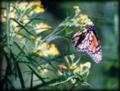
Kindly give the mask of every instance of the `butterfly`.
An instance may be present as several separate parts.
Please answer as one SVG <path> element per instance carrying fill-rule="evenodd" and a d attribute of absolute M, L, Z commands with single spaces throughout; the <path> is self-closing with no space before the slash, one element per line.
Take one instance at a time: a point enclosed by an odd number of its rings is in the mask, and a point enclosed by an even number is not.
<path fill-rule="evenodd" d="M 97 36 L 95 32 L 95 30 L 94 25 L 88 25 L 83 29 L 82 33 L 81 31 L 79 31 L 73 34 L 72 38 L 71 42 L 72 41 L 73 46 L 79 50 L 79 51 L 83 52 L 87 52 L 88 55 L 97 63 L 99 63 L 102 59 L 102 51 L 100 43 L 100 41 Z"/>

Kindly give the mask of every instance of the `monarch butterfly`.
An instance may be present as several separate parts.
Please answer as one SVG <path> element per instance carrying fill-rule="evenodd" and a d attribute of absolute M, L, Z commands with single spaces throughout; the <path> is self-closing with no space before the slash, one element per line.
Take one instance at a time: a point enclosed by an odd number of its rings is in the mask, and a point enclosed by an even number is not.
<path fill-rule="evenodd" d="M 96 35 L 94 25 L 88 25 L 83 29 L 82 33 L 81 31 L 79 31 L 74 34 L 73 33 L 72 40 L 73 46 L 78 49 L 78 50 L 83 52 L 87 52 L 90 57 L 97 63 L 99 63 L 102 59 L 102 51 L 100 43 L 100 41 L 99 41 L 97 36 Z"/>

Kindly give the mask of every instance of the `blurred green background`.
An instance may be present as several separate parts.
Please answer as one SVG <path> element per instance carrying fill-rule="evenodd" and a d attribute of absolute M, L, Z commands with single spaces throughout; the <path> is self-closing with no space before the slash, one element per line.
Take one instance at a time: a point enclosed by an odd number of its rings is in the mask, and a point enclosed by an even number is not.
<path fill-rule="evenodd" d="M 83 13 L 87 14 L 91 19 L 94 22 L 97 34 L 101 42 L 103 53 L 103 59 L 101 63 L 99 64 L 92 62 L 92 67 L 90 71 L 90 73 L 88 77 L 88 82 L 96 89 L 117 89 L 118 87 L 118 63 L 119 65 L 118 60 L 118 2 L 84 2 L 86 1 L 82 2 L 76 0 L 74 1 L 64 0 L 66 1 L 56 2 L 54 0 L 54 4 L 53 2 L 47 2 L 43 1 L 42 3 L 46 10 L 43 17 L 47 20 L 48 23 L 54 27 L 55 27 L 68 16 L 73 15 L 74 11 L 72 11 L 74 5 L 75 6 L 79 6 L 82 12 Z M 64 51 L 64 49 L 62 46 L 61 49 L 62 47 Z"/>

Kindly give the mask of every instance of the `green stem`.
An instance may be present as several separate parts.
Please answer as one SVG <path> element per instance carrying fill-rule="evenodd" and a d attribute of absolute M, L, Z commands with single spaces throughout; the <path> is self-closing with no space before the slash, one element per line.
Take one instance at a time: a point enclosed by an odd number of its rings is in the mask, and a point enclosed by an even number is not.
<path fill-rule="evenodd" d="M 66 79 L 66 80 L 54 83 L 49 85 L 50 86 L 54 86 L 65 83 L 71 80 L 72 79 L 76 78 L 76 76 L 72 76 Z"/>
<path fill-rule="evenodd" d="M 6 15 L 7 21 L 7 25 L 6 23 L 7 31 L 7 45 L 9 49 L 10 47 L 10 34 L 9 36 L 10 32 L 10 18 L 9 14 L 10 10 L 10 2 L 8 2 L 10 1 L 6 2 L 6 13 L 7 17 Z"/>
<path fill-rule="evenodd" d="M 44 40 L 50 41 L 54 39 L 55 39 L 55 37 L 63 31 L 67 29 L 69 27 L 65 27 L 62 29 L 60 29 L 59 25 L 53 32 L 44 38 Z"/>

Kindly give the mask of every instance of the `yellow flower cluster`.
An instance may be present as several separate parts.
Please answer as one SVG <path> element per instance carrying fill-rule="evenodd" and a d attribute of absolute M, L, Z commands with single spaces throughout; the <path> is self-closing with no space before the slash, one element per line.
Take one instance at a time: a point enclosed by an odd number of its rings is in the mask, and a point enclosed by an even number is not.
<path fill-rule="evenodd" d="M 46 57 L 51 56 L 55 56 L 59 55 L 59 52 L 55 45 L 56 44 L 51 44 L 53 43 L 49 44 L 46 42 L 43 43 L 39 46 L 33 50 L 33 53 L 37 55 L 38 56 L 42 56 Z"/>
<path fill-rule="evenodd" d="M 58 67 L 60 70 L 67 70 L 65 69 L 73 70 L 75 74 L 76 73 L 81 72 L 87 69 L 90 69 L 91 65 L 91 63 L 89 62 L 85 62 L 87 63 L 82 63 L 78 65 L 73 65 L 73 64 L 67 67 L 65 64 L 59 64 Z"/>
<path fill-rule="evenodd" d="M 45 11 L 45 10 L 42 5 L 40 1 L 30 2 L 23 2 L 20 1 L 16 2 L 16 7 L 22 11 L 26 12 L 26 10 L 29 10 L 27 9 L 32 8 L 33 11 L 37 13 L 41 13 Z M 10 15 L 9 13 L 11 19 L 12 18 L 16 18 L 17 16 L 15 12 L 16 12 L 16 9 L 14 9 L 14 5 L 11 1 L 10 6 Z M 5 10 L 3 11 L 2 12 L 2 17 L 4 23 L 6 21 L 4 17 L 6 17 L 6 10 Z M 24 22 L 28 22 L 28 16 L 26 15 L 24 16 L 23 14 L 23 18 Z M 32 12 L 32 11 L 31 10 L 31 12 Z M 24 18 L 25 18 L 25 19 L 24 20 Z"/>
<path fill-rule="evenodd" d="M 43 13 L 45 10 L 42 5 L 41 2 L 37 2 L 37 0 L 34 5 L 33 11 L 37 13 Z"/>
<path fill-rule="evenodd" d="M 24 10 L 27 8 L 28 8 L 32 7 L 33 11 L 37 13 L 43 13 L 45 10 L 42 5 L 41 2 L 42 1 L 36 1 L 32 2 L 34 1 L 27 2 L 23 2 L 19 1 L 17 5 L 19 9 Z"/>
<path fill-rule="evenodd" d="M 91 65 L 91 63 L 90 62 L 86 62 L 86 63 L 78 65 L 74 70 L 75 73 L 82 72 L 87 69 L 90 69 Z"/>
<path fill-rule="evenodd" d="M 29 18 L 31 14 L 34 14 L 34 12 L 41 13 L 39 12 L 44 12 L 44 8 L 42 6 L 41 1 L 39 1 L 31 2 L 33 1 L 29 2 L 18 1 L 13 4 L 13 2 L 10 2 L 10 11 L 8 15 L 9 15 L 10 20 L 10 24 L 12 27 L 14 31 L 12 32 L 14 33 L 9 35 L 14 36 L 15 36 L 21 39 L 22 36 L 16 33 L 19 33 L 20 28 L 19 25 L 15 20 L 14 22 L 14 19 L 18 21 L 19 22 L 24 25 L 29 22 L 30 19 Z M 39 23 L 41 24 L 38 24 L 34 27 L 39 28 L 37 32 L 36 30 L 37 34 L 39 31 L 39 33 L 51 27 L 49 26 L 48 25 L 44 23 Z M 2 22 L 6 22 L 6 15 L 7 17 L 6 13 L 6 10 L 4 9 L 2 9 L 1 20 Z M 22 13 L 19 12 L 19 16 L 18 13 L 19 9 Z M 26 11 L 30 10 L 32 11 L 28 12 Z M 3 4 L 5 4 L 4 2 Z"/>
<path fill-rule="evenodd" d="M 52 27 L 45 23 L 38 23 L 40 24 L 36 24 L 35 27 L 36 33 L 40 33 Z"/>
<path fill-rule="evenodd" d="M 24 24 L 28 23 L 29 21 L 29 19 L 27 15 L 24 15 L 22 19 Z"/>
<path fill-rule="evenodd" d="M 93 25 L 93 23 L 86 14 L 79 14 L 78 16 L 70 20 L 74 23 L 77 24 L 81 24 L 85 26 L 88 25 Z"/>
<path fill-rule="evenodd" d="M 74 6 L 73 9 L 74 7 L 75 11 L 74 17 L 73 17 L 69 20 L 70 19 L 66 19 L 64 23 L 63 21 L 62 25 L 61 23 L 60 26 L 66 26 L 73 27 L 71 26 L 78 27 L 84 27 L 88 25 L 95 25 L 93 23 L 90 19 L 86 14 L 82 14 L 80 8 L 79 10 L 79 6 Z"/>
<path fill-rule="evenodd" d="M 40 66 L 38 66 L 37 68 L 40 72 L 44 73 L 43 74 L 48 72 L 48 69 Z"/>
<path fill-rule="evenodd" d="M 18 1 L 17 4 L 17 8 L 19 8 L 21 10 L 25 10 L 26 8 L 27 6 L 28 8 L 29 3 L 28 2 Z"/>

